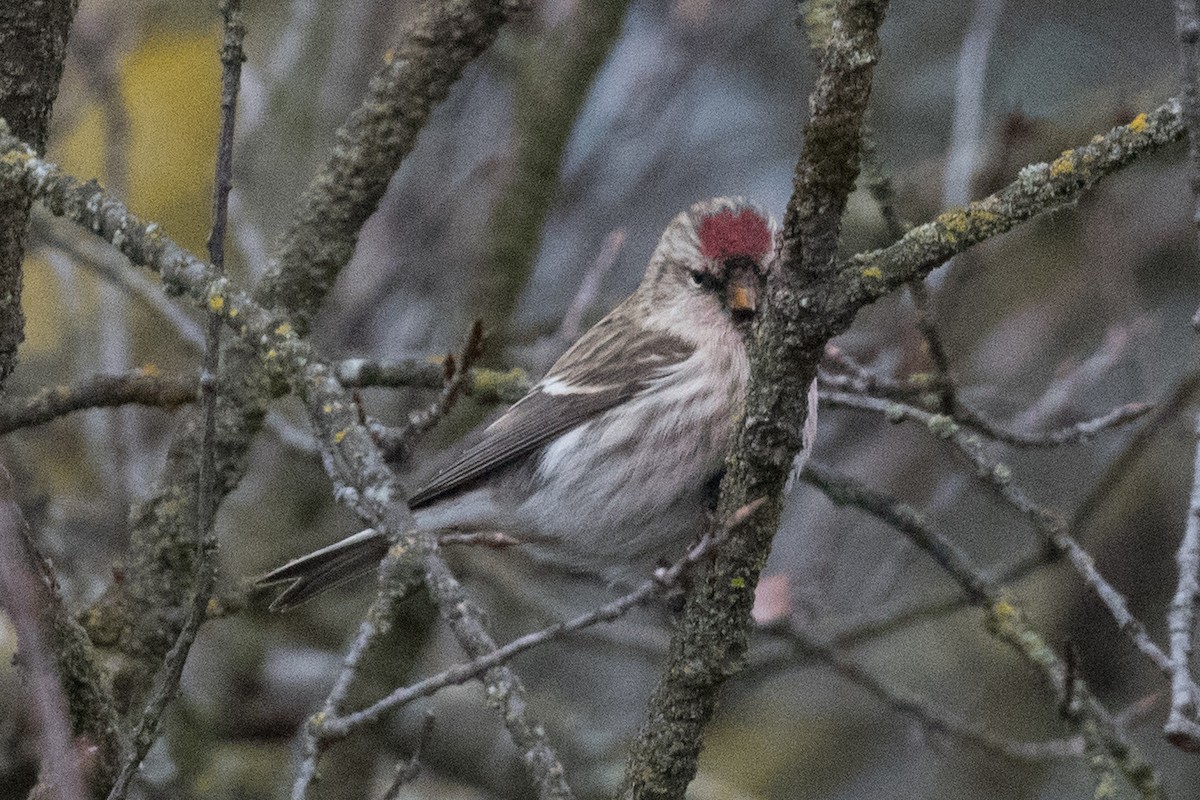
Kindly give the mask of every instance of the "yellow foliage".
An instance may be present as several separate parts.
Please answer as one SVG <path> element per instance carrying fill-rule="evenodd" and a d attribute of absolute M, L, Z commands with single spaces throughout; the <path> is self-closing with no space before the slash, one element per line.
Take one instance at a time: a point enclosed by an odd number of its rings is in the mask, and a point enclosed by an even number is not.
<path fill-rule="evenodd" d="M 131 206 L 140 216 L 160 223 L 167 233 L 193 252 L 202 252 L 210 225 L 210 200 L 219 110 L 220 67 L 217 52 L 221 41 L 216 28 L 203 33 L 158 31 L 122 60 L 120 67 L 122 93 L 129 122 L 128 182 Z"/>

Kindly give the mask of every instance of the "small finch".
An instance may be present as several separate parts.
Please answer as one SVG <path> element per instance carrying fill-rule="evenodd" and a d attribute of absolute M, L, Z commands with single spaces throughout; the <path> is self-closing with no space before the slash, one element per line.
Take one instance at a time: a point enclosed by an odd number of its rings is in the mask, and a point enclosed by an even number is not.
<path fill-rule="evenodd" d="M 739 198 L 718 198 L 701 202 L 675 217 L 663 232 L 638 289 L 587 332 L 553 365 L 546 376 L 483 433 L 483 438 L 411 496 L 409 502 L 417 527 L 430 531 L 501 532 L 521 542 L 535 558 L 623 583 L 646 577 L 663 557 L 675 558 L 702 531 L 731 438 L 743 410 L 748 374 L 747 340 L 775 248 L 775 225 L 763 211 Z M 261 577 L 259 584 L 289 583 L 271 607 L 282 611 L 375 566 L 387 550 L 387 539 L 370 528 L 289 563 Z"/>

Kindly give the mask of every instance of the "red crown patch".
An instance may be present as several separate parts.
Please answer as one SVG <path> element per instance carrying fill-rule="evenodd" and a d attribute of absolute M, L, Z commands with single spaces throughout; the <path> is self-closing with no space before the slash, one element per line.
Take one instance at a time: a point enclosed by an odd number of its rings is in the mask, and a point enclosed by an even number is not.
<path fill-rule="evenodd" d="M 697 232 L 701 252 L 705 257 L 715 260 L 723 260 L 738 256 L 746 256 L 759 260 L 771 250 L 772 236 L 767 222 L 757 212 L 746 208 L 735 214 L 729 208 L 703 218 Z"/>

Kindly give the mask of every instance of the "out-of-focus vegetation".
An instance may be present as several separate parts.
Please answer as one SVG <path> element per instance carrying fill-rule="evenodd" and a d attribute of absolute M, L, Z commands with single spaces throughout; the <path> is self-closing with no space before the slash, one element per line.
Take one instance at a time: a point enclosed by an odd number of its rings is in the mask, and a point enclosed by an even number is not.
<path fill-rule="evenodd" d="M 329 356 L 424 357 L 458 349 L 488 298 L 513 311 L 491 365 L 545 368 L 545 346 L 612 232 L 626 238 L 588 311 L 587 325 L 634 287 L 660 229 L 678 210 L 713 194 L 745 194 L 781 214 L 789 192 L 814 67 L 792 3 L 635 0 L 573 123 L 542 227 L 520 233 L 535 240 L 533 265 L 491 263 L 494 210 L 511 189 L 520 139 L 554 124 L 514 112 L 515 82 L 554 82 L 537 58 L 592 2 L 551 2 L 503 35 L 455 87 L 398 173 L 318 323 L 314 339 Z M 1160 402 L 1197 367 L 1190 318 L 1200 300 L 1200 281 L 1180 146 L 1116 175 L 1072 209 L 1040 220 L 958 257 L 933 302 L 964 398 L 1008 426 L 1055 428 L 1132 400 Z M 269 615 L 244 584 L 270 567 L 356 530 L 356 520 L 336 505 L 293 401 L 281 402 L 253 451 L 247 477 L 220 509 L 221 599 L 232 611 L 203 627 L 161 742 L 151 754 L 138 792 L 159 798 L 277 798 L 289 781 L 294 733 L 323 697 L 374 585 L 369 579 L 284 616 Z M 727 691 L 693 790 L 695 798 L 1052 798 L 1090 794 L 1092 782 L 1080 758 L 1020 761 L 927 729 L 811 658 L 780 656 L 780 643 L 764 640 Z M 220 72 L 216 10 L 177 0 L 89 1 L 79 11 L 46 157 L 78 177 L 96 177 L 193 252 L 203 252 L 208 229 Z M 1007 2 L 988 57 L 974 197 L 1004 186 L 1025 163 L 1048 160 L 1178 91 L 1170 3 Z M 231 229 L 231 276 L 248 284 L 259 272 L 290 207 L 414 5 L 377 0 L 280 0 L 247 3 L 248 49 L 239 114 Z M 1118 473 L 1136 427 L 1106 432 L 1087 445 L 998 452 L 1037 500 L 1077 515 L 1074 533 L 1161 641 L 1191 477 L 1191 401 Z M 71 608 L 85 609 L 120 572 L 129 504 L 150 494 L 173 424 L 165 411 L 93 410 L 5 437 L 2 452 L 37 540 L 58 567 Z M 158 290 L 101 245 L 37 210 L 26 265 L 27 338 L 8 395 L 142 365 L 195 372 L 199 317 L 170 318 L 149 298 Z M 658 606 L 516 660 L 581 796 L 611 794 L 663 656 L 671 612 Z M 768 568 L 790 587 L 790 611 L 816 636 L 831 636 L 876 612 L 950 594 L 950 584 L 924 555 L 875 522 L 803 487 L 794 492 Z M 972 4 L 924 0 L 893 6 L 871 105 L 880 162 L 896 183 L 898 212 L 915 224 L 940 212 L 959 52 Z M 846 653 L 900 693 L 928 699 L 1013 741 L 1054 739 L 1064 732 L 1040 677 L 985 632 L 979 612 L 963 608 L 865 639 Z M 972 482 L 969 469 L 929 433 L 848 411 L 822 412 L 817 456 L 921 507 L 980 564 L 1002 565 L 1040 545 L 1023 521 Z M 1114 710 L 1147 700 L 1130 731 L 1178 799 L 1200 786 L 1200 761 L 1161 740 L 1161 681 L 1067 568 L 1054 562 L 1011 584 L 1042 633 L 1077 650 L 1080 674 Z M 524 776 L 498 723 L 471 683 L 436 696 L 437 728 L 422 752 L 427 771 L 401 797 L 525 797 Z M 612 592 L 581 579 L 546 576 L 507 553 L 466 555 L 462 567 L 502 638 L 598 605 Z M 412 745 L 421 714 L 415 708 L 328 753 L 318 797 L 377 797 Z M 462 657 L 441 629 L 415 640 L 432 613 L 418 597 L 405 606 L 408 618 L 365 666 L 360 701 Z M 903 373 L 930 368 L 909 302 L 896 296 L 865 312 L 838 345 L 875 370 Z M 0 798 L 25 796 L 36 769 L 9 626 L 0 621 Z M 406 463 L 411 476 L 430 471 L 439 453 L 494 410 L 466 398 Z M 847 254 L 888 243 L 879 207 L 862 191 L 852 199 L 842 240 Z M 391 421 L 432 397 L 427 391 L 366 391 L 369 412 Z"/>

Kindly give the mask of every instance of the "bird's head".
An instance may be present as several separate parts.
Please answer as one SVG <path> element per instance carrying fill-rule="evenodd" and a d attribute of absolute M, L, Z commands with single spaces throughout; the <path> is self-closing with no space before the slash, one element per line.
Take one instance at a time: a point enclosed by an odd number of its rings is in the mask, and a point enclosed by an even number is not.
<path fill-rule="evenodd" d="M 764 281 L 775 253 L 776 226 L 767 213 L 742 198 L 715 198 L 697 203 L 674 219 L 664 231 L 639 289 L 655 314 L 675 322 L 721 324 L 727 321 L 743 332 L 747 330 L 758 309 Z"/>

